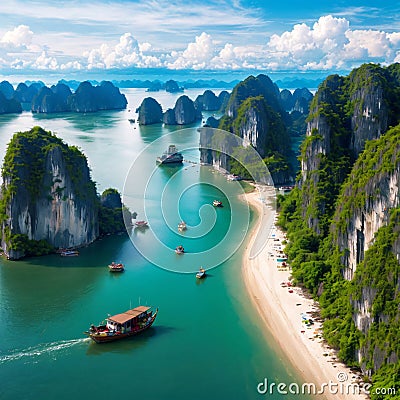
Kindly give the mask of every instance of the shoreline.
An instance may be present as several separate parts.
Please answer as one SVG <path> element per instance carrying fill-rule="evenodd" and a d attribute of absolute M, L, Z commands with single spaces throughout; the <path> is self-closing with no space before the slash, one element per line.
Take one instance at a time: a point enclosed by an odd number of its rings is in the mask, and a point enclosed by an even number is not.
<path fill-rule="evenodd" d="M 352 400 L 367 399 L 368 397 L 362 390 L 362 385 L 358 385 L 361 379 L 360 375 L 354 372 L 338 360 L 335 351 L 328 346 L 322 336 L 322 323 L 313 317 L 319 313 L 319 306 L 317 302 L 305 296 L 300 288 L 280 285 L 284 282 L 290 282 L 291 271 L 287 268 L 277 268 L 277 250 L 284 239 L 284 235 L 272 221 L 271 229 L 262 229 L 261 221 L 264 217 L 274 218 L 276 214 L 272 206 L 267 206 L 260 199 L 260 192 L 257 186 L 255 191 L 241 195 L 256 212 L 256 222 L 250 234 L 242 259 L 242 274 L 246 290 L 260 317 L 266 329 L 272 336 L 280 351 L 292 365 L 303 381 L 299 385 L 301 390 L 301 384 L 315 384 L 317 395 L 329 400 Z M 253 256 L 252 249 L 256 241 L 261 239 L 265 245 Z M 314 325 L 306 326 L 303 320 L 310 317 L 314 321 Z M 292 394 L 288 389 L 291 382 L 285 382 L 287 394 Z M 358 394 L 353 394 L 355 385 L 360 389 Z M 325 386 L 323 393 L 319 392 Z"/>

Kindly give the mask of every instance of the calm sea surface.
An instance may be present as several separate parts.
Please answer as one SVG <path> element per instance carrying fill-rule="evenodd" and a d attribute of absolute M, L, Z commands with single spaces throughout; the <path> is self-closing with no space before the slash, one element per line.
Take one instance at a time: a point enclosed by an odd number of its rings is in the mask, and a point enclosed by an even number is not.
<path fill-rule="evenodd" d="M 111 186 L 123 192 L 123 200 L 139 218 L 149 220 L 151 229 L 104 238 L 81 250 L 79 257 L 64 258 L 56 255 L 13 262 L 0 259 L 0 399 L 78 399 L 141 398 L 158 400 L 171 399 L 251 399 L 292 397 L 257 393 L 257 384 L 267 377 L 270 381 L 290 383 L 295 379 L 291 368 L 284 359 L 273 350 L 273 341 L 265 337 L 262 327 L 241 281 L 241 259 L 245 244 L 243 240 L 253 218 L 246 205 L 238 201 L 237 195 L 240 191 L 236 183 L 228 182 L 223 176 L 195 163 L 199 158 L 197 125 L 186 129 L 157 125 L 141 127 L 127 120 L 136 117 L 135 110 L 147 95 L 157 98 L 164 108 L 172 107 L 180 94 L 146 93 L 140 89 L 124 90 L 129 102 L 127 110 L 84 115 L 62 114 L 47 116 L 25 113 L 13 116 L 0 116 L 0 156 L 2 161 L 9 140 L 14 132 L 27 130 L 36 125 L 56 133 L 67 143 L 79 146 L 87 156 L 99 193 Z M 82 334 L 93 323 L 98 323 L 108 315 L 118 313 L 139 304 L 145 304 L 159 307 L 159 314 L 153 327 L 142 335 L 128 340 L 101 345 L 93 343 Z M 171 142 L 184 151 L 185 163 L 181 168 L 155 168 L 155 157 L 163 152 Z M 122 274 L 110 274 L 107 265 L 112 261 L 124 262 L 126 269 Z M 200 266 L 213 267 L 206 279 L 197 282 L 194 273 Z M 177 232 L 177 224 L 182 218 L 189 224 L 189 230 L 181 236 Z M 209 205 L 215 197 L 221 199 L 226 207 L 216 210 Z M 181 243 L 189 253 L 178 257 L 172 249 Z M 193 99 L 204 90 L 188 90 L 185 94 Z"/>

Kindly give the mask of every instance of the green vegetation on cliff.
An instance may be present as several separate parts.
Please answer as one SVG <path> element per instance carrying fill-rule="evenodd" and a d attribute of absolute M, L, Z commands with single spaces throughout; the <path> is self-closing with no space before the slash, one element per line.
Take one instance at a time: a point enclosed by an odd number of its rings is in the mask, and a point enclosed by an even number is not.
<path fill-rule="evenodd" d="M 118 232 L 125 229 L 124 215 L 130 216 L 129 211 L 122 205 L 119 193 L 112 188 L 102 195 L 107 199 L 111 198 L 113 202 L 103 205 L 98 197 L 95 184 L 91 178 L 85 155 L 75 146 L 69 146 L 54 134 L 36 126 L 29 131 L 16 133 L 9 143 L 1 171 L 3 180 L 0 199 L 0 237 L 3 249 L 9 258 L 16 259 L 26 256 L 47 254 L 57 247 L 72 247 L 90 243 L 98 237 L 101 225 L 101 234 Z"/>
<path fill-rule="evenodd" d="M 330 196 L 330 207 L 323 210 L 325 228 L 318 233 L 308 225 L 308 220 L 304 216 L 304 208 L 316 207 L 316 203 L 303 204 L 305 192 L 310 190 L 309 186 L 296 187 L 288 196 L 278 196 L 278 205 L 280 209 L 279 225 L 287 231 L 288 243 L 286 251 L 293 269 L 293 276 L 297 282 L 305 287 L 319 301 L 324 322 L 324 336 L 330 345 L 337 349 L 340 358 L 349 365 L 360 366 L 365 373 L 372 373 L 373 387 L 395 387 L 398 394 L 400 390 L 399 368 L 400 350 L 400 290 L 400 266 L 395 254 L 399 254 L 400 238 L 400 207 L 374 211 L 384 212 L 387 223 L 379 228 L 370 246 L 358 264 L 352 280 L 345 280 L 343 272 L 347 267 L 343 262 L 349 250 L 345 248 L 338 238 L 344 235 L 356 213 L 362 214 L 376 203 L 381 205 L 388 194 L 383 192 L 382 182 L 388 182 L 393 177 L 398 180 L 400 161 L 400 125 L 387 131 L 380 139 L 367 142 L 365 148 L 345 179 L 332 179 L 333 170 L 325 176 L 321 174 L 325 166 L 322 162 L 318 171 L 323 178 L 325 187 L 320 190 L 320 195 Z M 344 152 L 337 162 L 348 162 L 349 155 Z M 382 395 L 372 394 L 372 399 L 396 398 Z M 316 214 L 316 210 L 311 208 L 310 212 Z M 317 194 L 308 192 L 309 197 Z"/>
<path fill-rule="evenodd" d="M 262 157 L 276 182 L 281 183 L 292 180 L 294 176 L 294 168 L 293 161 L 295 157 L 290 145 L 291 140 L 286 125 L 290 122 L 290 118 L 280 105 L 279 90 L 266 75 L 260 75 L 256 77 L 251 76 L 241 82 L 234 88 L 227 106 L 225 116 L 220 120 L 219 129 L 234 133 L 250 143 Z M 244 166 L 233 160 L 231 164 L 233 172 L 246 177 L 249 175 Z"/>
<path fill-rule="evenodd" d="M 328 232 L 336 201 L 341 187 L 357 158 L 368 140 L 376 139 L 391 126 L 396 126 L 400 121 L 400 64 L 394 64 L 386 68 L 371 64 L 366 64 L 354 70 L 346 78 L 335 75 L 328 77 L 320 86 L 311 103 L 309 116 L 307 120 L 311 127 L 309 135 L 301 146 L 301 159 L 307 167 L 303 171 L 305 176 L 302 180 L 302 203 L 307 205 L 303 211 L 303 215 L 308 221 L 308 225 L 325 236 Z"/>

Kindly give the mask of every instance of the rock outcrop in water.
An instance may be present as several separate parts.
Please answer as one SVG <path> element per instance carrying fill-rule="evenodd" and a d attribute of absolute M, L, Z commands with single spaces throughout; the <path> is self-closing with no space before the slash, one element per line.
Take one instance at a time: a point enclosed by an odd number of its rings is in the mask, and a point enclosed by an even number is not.
<path fill-rule="evenodd" d="M 4 81 L 0 82 L 0 91 L 4 96 L 7 100 L 9 100 L 13 98 L 14 94 L 14 87 L 7 81 Z"/>
<path fill-rule="evenodd" d="M 178 98 L 175 104 L 174 110 L 176 125 L 185 125 L 193 123 L 197 120 L 201 120 L 201 111 L 196 109 L 193 101 L 187 96 L 183 95 Z"/>
<path fill-rule="evenodd" d="M 1 91 L 0 93 L 0 114 L 17 113 L 23 112 L 22 111 L 22 107 L 20 103 L 14 99 L 7 99 Z"/>
<path fill-rule="evenodd" d="M 165 84 L 165 90 L 170 93 L 174 93 L 183 91 L 183 88 L 179 87 L 178 83 L 174 80 L 168 80 Z"/>
<path fill-rule="evenodd" d="M 295 119 L 290 117 L 284 110 L 281 104 L 279 88 L 266 75 L 260 75 L 256 77 L 251 76 L 236 86 L 233 90 L 225 110 L 225 114 L 221 119 L 218 127 L 241 137 L 245 146 L 253 146 L 265 161 L 276 184 L 290 183 L 294 181 L 294 172 L 296 162 L 294 152 L 290 147 L 291 138 L 289 134 L 289 129 L 293 130 Z M 240 175 L 247 176 L 244 167 L 237 165 L 230 157 L 221 156 L 220 152 L 203 149 L 200 154 L 202 162 L 209 162 L 222 168 Z M 206 125 L 215 127 L 215 120 L 209 120 Z M 225 93 L 223 97 L 225 102 L 228 98 Z"/>
<path fill-rule="evenodd" d="M 68 99 L 68 104 L 71 112 L 94 112 L 102 110 L 112 110 L 125 109 L 127 105 L 126 97 L 120 93 L 119 89 L 110 82 L 104 81 L 98 86 L 93 86 L 90 82 L 86 81 L 81 83 L 74 94 L 71 95 Z"/>
<path fill-rule="evenodd" d="M 151 97 L 146 97 L 142 102 L 140 106 L 137 111 L 138 113 L 138 121 L 140 125 L 147 125 L 159 123 L 162 121 L 163 115 L 161 106 L 155 99 Z"/>
<path fill-rule="evenodd" d="M 29 131 L 15 134 L 8 146 L 2 173 L 3 177 L 1 215 L 2 248 L 10 259 L 17 259 L 30 254 L 36 243 L 42 241 L 55 248 L 67 248 L 80 246 L 93 242 L 98 236 L 97 198 L 95 185 L 91 179 L 89 170 L 85 156 L 75 147 L 70 147 L 65 144 L 57 137 L 39 127 L 35 127 Z"/>
<path fill-rule="evenodd" d="M 201 111 L 195 107 L 195 104 L 188 96 L 184 95 L 178 98 L 173 109 L 169 109 L 164 113 L 163 118 L 163 122 L 167 125 L 186 125 L 191 124 L 198 120 L 202 119 Z"/>
<path fill-rule="evenodd" d="M 19 83 L 14 93 L 14 98 L 18 101 L 22 103 L 25 103 L 29 106 L 26 108 L 30 109 L 33 99 L 44 85 L 43 85 L 39 83 L 33 83 L 28 86 L 24 83 Z"/>
<path fill-rule="evenodd" d="M 35 113 L 51 113 L 64 112 L 71 111 L 68 101 L 72 93 L 69 87 L 64 84 L 58 84 L 50 88 L 46 87 L 42 87 L 32 100 L 31 111 Z"/>
<path fill-rule="evenodd" d="M 196 108 L 197 109 L 201 111 L 217 111 L 221 109 L 222 103 L 222 97 L 216 96 L 211 90 L 207 90 L 201 95 L 197 96 L 197 97 L 194 103 Z"/>
<path fill-rule="evenodd" d="M 100 198 L 99 217 L 99 235 L 112 234 L 124 231 L 126 226 L 131 226 L 132 216 L 130 211 L 123 205 L 120 194 L 116 189 L 109 188 L 102 193 Z"/>
<path fill-rule="evenodd" d="M 284 109 L 288 112 L 297 111 L 303 114 L 308 114 L 309 110 L 309 105 L 313 97 L 312 93 L 306 88 L 296 89 L 292 94 L 290 90 L 284 88 L 280 93 L 280 97 L 281 103 Z"/>
<path fill-rule="evenodd" d="M 4 252 L 10 259 L 18 259 L 25 256 L 46 254 L 57 248 L 74 248 L 92 243 L 101 233 L 111 233 L 122 230 L 124 213 L 129 218 L 129 211 L 124 209 L 120 199 L 116 199 L 114 191 L 106 193 L 102 205 L 97 195 L 95 184 L 92 180 L 86 158 L 76 146 L 69 146 L 53 134 L 35 126 L 29 131 L 16 133 L 8 145 L 2 171 L 3 183 L 1 189 L 0 213 L 1 235 L 1 245 Z M 108 212 L 98 212 L 107 207 Z"/>

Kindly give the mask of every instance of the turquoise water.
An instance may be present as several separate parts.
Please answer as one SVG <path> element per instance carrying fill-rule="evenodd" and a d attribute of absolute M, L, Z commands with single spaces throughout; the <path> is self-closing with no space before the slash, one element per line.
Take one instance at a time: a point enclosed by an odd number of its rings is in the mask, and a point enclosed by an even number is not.
<path fill-rule="evenodd" d="M 150 223 L 150 228 L 104 238 L 81 250 L 80 256 L 68 258 L 55 255 L 16 262 L 0 260 L 0 399 L 76 399 L 121 397 L 155 399 L 240 399 L 279 398 L 279 394 L 263 396 L 257 393 L 257 384 L 266 377 L 276 382 L 292 382 L 295 374 L 282 356 L 274 351 L 272 341 L 263 333 L 262 326 L 244 288 L 240 271 L 244 237 L 253 218 L 246 205 L 238 201 L 239 186 L 211 170 L 193 163 L 198 159 L 198 134 L 196 129 L 164 128 L 160 125 L 143 127 L 127 122 L 146 93 L 140 90 L 126 90 L 130 110 L 81 115 L 32 116 L 29 112 L 18 116 L 0 117 L 0 150 L 3 159 L 6 144 L 13 133 L 39 125 L 56 133 L 68 143 L 78 145 L 86 154 L 99 191 L 111 186 L 123 192 L 125 203 Z M 159 314 L 153 327 L 142 335 L 129 340 L 97 346 L 82 334 L 92 323 L 98 323 L 109 314 L 121 312 L 140 303 L 159 307 Z M 171 141 L 184 151 L 186 161 L 181 168 L 155 168 L 154 158 L 163 151 Z M 154 93 L 165 108 L 172 106 L 178 94 Z M 124 262 L 126 269 L 123 274 L 110 274 L 106 265 L 112 261 Z M 194 273 L 202 265 L 210 269 L 206 280 L 196 280 Z M 190 228 L 180 236 L 177 231 L 177 224 L 183 218 Z M 176 255 L 173 250 L 178 244 L 183 244 L 188 253 L 182 256 Z M 224 207 L 216 210 L 210 204 L 214 198 L 222 199 Z M 200 91 L 186 93 L 193 99 Z M 157 143 L 142 151 L 157 138 Z"/>

